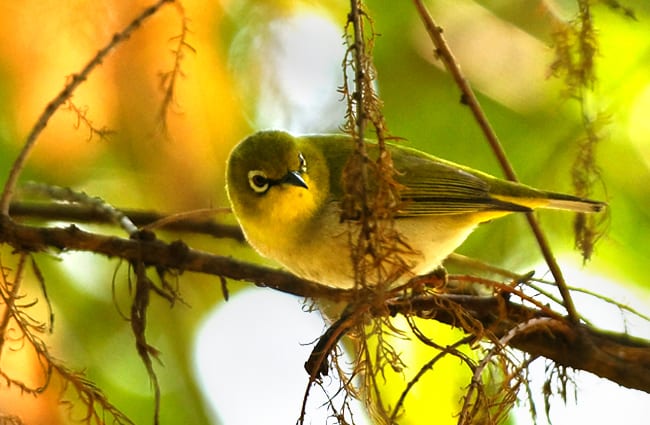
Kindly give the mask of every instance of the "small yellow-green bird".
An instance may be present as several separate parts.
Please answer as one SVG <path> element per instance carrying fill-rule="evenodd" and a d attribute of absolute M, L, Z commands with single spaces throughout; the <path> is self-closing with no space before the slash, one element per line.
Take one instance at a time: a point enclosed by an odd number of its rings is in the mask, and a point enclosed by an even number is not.
<path fill-rule="evenodd" d="M 278 262 L 298 276 L 337 288 L 351 288 L 355 283 L 349 243 L 349 226 L 341 220 L 342 172 L 348 158 L 355 147 L 348 135 L 317 135 L 293 136 L 283 131 L 261 131 L 246 138 L 233 149 L 227 163 L 227 192 L 234 212 L 248 241 L 259 253 Z M 562 194 L 538 190 L 528 186 L 503 180 L 475 170 L 443 160 L 414 149 L 392 144 L 388 146 L 397 172 L 395 179 L 405 188 L 400 192 L 402 206 L 395 214 L 394 226 L 413 250 L 411 272 L 413 276 L 432 271 L 465 240 L 478 224 L 514 212 L 529 212 L 536 208 L 550 208 L 592 213 L 605 208 L 604 203 Z M 369 157 L 377 157 L 378 147 L 376 143 L 368 141 L 366 147 Z"/>

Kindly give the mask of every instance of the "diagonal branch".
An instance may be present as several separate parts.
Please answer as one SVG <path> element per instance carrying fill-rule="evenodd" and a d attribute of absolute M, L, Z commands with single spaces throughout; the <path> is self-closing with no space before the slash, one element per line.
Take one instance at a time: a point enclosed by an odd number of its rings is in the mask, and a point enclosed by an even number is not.
<path fill-rule="evenodd" d="M 434 45 L 436 54 L 443 62 L 446 68 L 460 89 L 462 94 L 461 102 L 468 106 L 484 134 L 502 169 L 507 179 L 517 183 L 518 179 L 494 130 L 491 126 L 476 97 L 468 81 L 464 76 L 442 33 L 442 28 L 437 25 L 422 0 L 414 0 L 417 10 Z M 556 282 L 563 300 L 569 319 L 575 323 L 579 323 L 579 317 L 565 280 L 548 242 L 540 226 L 533 213 L 527 213 L 526 218 L 539 246 L 543 256 Z"/>

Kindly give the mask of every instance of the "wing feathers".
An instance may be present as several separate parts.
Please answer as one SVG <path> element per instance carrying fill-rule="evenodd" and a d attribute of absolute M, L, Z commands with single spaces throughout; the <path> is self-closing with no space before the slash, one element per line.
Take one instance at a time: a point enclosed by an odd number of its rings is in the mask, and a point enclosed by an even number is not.
<path fill-rule="evenodd" d="M 406 187 L 401 193 L 403 206 L 398 212 L 398 217 L 470 213 L 482 211 L 502 211 L 523 212 L 532 211 L 528 207 L 495 198 L 490 195 L 490 187 L 488 182 L 461 169 L 451 167 L 446 164 L 430 161 L 421 161 L 422 170 L 410 163 L 409 172 L 396 179 Z"/>

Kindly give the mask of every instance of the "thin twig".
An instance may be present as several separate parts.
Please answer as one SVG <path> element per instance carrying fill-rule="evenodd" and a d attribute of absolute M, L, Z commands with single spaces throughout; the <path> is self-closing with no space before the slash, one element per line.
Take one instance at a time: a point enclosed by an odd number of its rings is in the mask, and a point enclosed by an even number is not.
<path fill-rule="evenodd" d="M 62 90 L 46 107 L 28 135 L 21 151 L 13 163 L 0 199 L 0 214 L 8 215 L 11 201 L 15 191 L 18 179 L 34 147 L 39 136 L 45 128 L 53 114 L 71 97 L 73 93 L 89 76 L 92 71 L 99 66 L 110 53 L 120 44 L 128 39 L 132 33 L 141 27 L 144 21 L 156 13 L 164 4 L 173 2 L 176 0 L 158 0 L 156 3 L 144 10 L 120 32 L 115 33 L 107 45 L 98 51 L 95 55 L 83 68 L 79 73 L 73 74 L 68 82 Z"/>
<path fill-rule="evenodd" d="M 163 228 L 167 230 L 208 235 L 218 238 L 228 238 L 243 243 L 245 238 L 239 226 L 223 224 L 211 218 L 217 214 L 226 211 L 221 208 L 166 214 L 153 211 L 147 211 L 136 209 L 120 209 L 121 213 L 130 219 L 136 226 L 151 230 Z M 15 201 L 11 203 L 10 216 L 34 219 L 42 221 L 61 221 L 71 223 L 86 223 L 109 224 L 114 223 L 114 217 L 106 214 L 107 212 L 96 208 L 92 205 L 50 202 L 22 201 Z"/>
<path fill-rule="evenodd" d="M 18 295 L 18 291 L 22 282 L 27 254 L 23 252 L 20 255 L 13 282 L 9 281 L 8 274 L 5 274 L 4 266 L 0 262 L 0 270 L 2 273 L 2 281 L 0 284 L 0 296 L 2 298 L 5 305 L 5 309 L 0 320 L 0 354 L 2 352 L 6 338 L 6 331 L 10 320 L 15 314 L 15 301 Z"/>
<path fill-rule="evenodd" d="M 185 76 L 182 67 L 186 49 L 195 54 L 195 49 L 188 43 L 187 39 L 190 32 L 189 25 L 189 18 L 187 18 L 185 10 L 183 6 L 179 1 L 175 3 L 181 22 L 181 33 L 173 38 L 172 40 L 176 42 L 176 46 L 171 50 L 174 57 L 174 61 L 172 69 L 166 72 L 160 73 L 160 88 L 163 93 L 163 97 L 158 114 L 159 121 L 164 135 L 169 136 L 169 131 L 167 117 L 171 107 L 175 105 L 176 86 L 179 78 Z"/>
<path fill-rule="evenodd" d="M 309 380 L 304 393 L 298 424 L 304 424 L 306 413 L 307 403 L 312 384 L 321 380 L 323 375 L 327 375 L 329 366 L 327 359 L 330 354 L 334 355 L 334 352 L 340 339 L 349 332 L 349 330 L 361 321 L 361 317 L 368 311 L 368 305 L 354 311 L 349 314 L 345 314 L 334 323 L 320 338 L 318 342 L 312 351 L 309 358 L 305 364 L 305 368 L 309 375 Z"/>
<path fill-rule="evenodd" d="M 66 101 L 67 109 L 76 115 L 77 122 L 73 125 L 75 129 L 79 129 L 82 125 L 88 129 L 89 133 L 87 140 L 90 141 L 96 136 L 101 140 L 107 140 L 109 136 L 115 132 L 106 127 L 98 128 L 93 123 L 88 117 L 88 107 L 78 107 L 70 98 Z"/>
<path fill-rule="evenodd" d="M 436 54 L 443 62 L 462 92 L 462 103 L 468 106 L 484 134 L 498 161 L 507 179 L 516 182 L 518 181 L 515 171 L 508 160 L 504 150 L 494 130 L 491 126 L 476 97 L 468 81 L 464 76 L 445 39 L 442 34 L 442 29 L 436 24 L 428 10 L 421 0 L 414 0 L 415 5 L 430 37 L 436 48 Z M 569 319 L 575 323 L 579 322 L 579 317 L 565 280 L 548 242 L 540 226 L 533 213 L 527 213 L 526 218 L 533 233 L 543 256 L 555 280 L 563 300 Z"/>
<path fill-rule="evenodd" d="M 456 348 L 460 346 L 471 343 L 474 337 L 470 336 L 471 337 L 465 337 L 454 343 L 445 347 L 440 347 L 437 354 L 420 368 L 414 377 L 407 383 L 406 387 L 402 392 L 392 411 L 390 419 L 390 423 L 396 423 L 397 416 L 402 408 L 409 393 L 424 375 L 424 374 L 433 369 L 434 365 L 440 360 L 448 355 L 452 355 L 461 358 L 461 362 L 469 363 L 466 355 Z"/>
<path fill-rule="evenodd" d="M 504 348 L 508 347 L 512 339 L 519 335 L 530 331 L 535 328 L 542 327 L 546 327 L 550 328 L 553 325 L 560 326 L 564 325 L 550 318 L 543 317 L 541 318 L 533 318 L 525 322 L 519 324 L 509 331 L 497 341 L 487 355 L 483 358 L 474 371 L 471 384 L 468 391 L 465 395 L 462 409 L 458 419 L 458 424 L 461 425 L 471 423 L 473 418 L 466 413 L 470 411 L 469 407 L 474 390 L 481 385 L 481 376 L 486 367 L 492 362 L 492 358 L 500 353 Z"/>
<path fill-rule="evenodd" d="M 84 192 L 73 190 L 69 188 L 46 184 L 33 182 L 27 182 L 20 189 L 30 193 L 47 196 L 55 200 L 68 202 L 81 205 L 86 205 L 104 216 L 109 218 L 112 222 L 119 225 L 128 235 L 132 235 L 138 231 L 138 227 L 121 211 L 99 197 L 90 196 Z"/>

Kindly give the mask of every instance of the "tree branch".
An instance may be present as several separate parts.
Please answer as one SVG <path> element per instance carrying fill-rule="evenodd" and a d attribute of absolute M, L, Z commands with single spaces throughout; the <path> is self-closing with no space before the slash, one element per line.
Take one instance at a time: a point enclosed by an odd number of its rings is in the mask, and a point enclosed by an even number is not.
<path fill-rule="evenodd" d="M 650 342 L 622 334 L 601 331 L 582 324 L 572 322 L 514 302 L 500 295 L 482 296 L 437 294 L 431 295 L 388 299 L 386 309 L 376 309 L 375 314 L 403 314 L 434 320 L 461 328 L 468 332 L 477 332 L 453 312 L 462 310 L 444 307 L 454 303 L 496 337 L 501 338 L 517 326 L 533 318 L 548 317 L 550 325 L 543 328 L 537 327 L 512 338 L 511 345 L 535 357 L 543 356 L 561 365 L 591 372 L 621 385 L 650 393 Z M 0 216 L 0 243 L 7 243 L 19 251 L 39 252 L 54 249 L 65 251 L 85 251 L 130 261 L 140 261 L 146 265 L 168 270 L 189 271 L 229 278 L 275 289 L 293 295 L 321 300 L 348 301 L 356 298 L 355 291 L 332 288 L 298 278 L 291 274 L 192 249 L 180 241 L 168 243 L 143 235 L 136 239 L 127 239 L 86 232 L 73 225 L 63 228 L 43 228 L 16 223 L 6 216 Z"/>
<path fill-rule="evenodd" d="M 129 261 L 141 261 L 147 265 L 182 271 L 189 271 L 225 277 L 237 280 L 250 282 L 260 286 L 270 287 L 292 295 L 341 301 L 352 299 L 353 291 L 330 288 L 317 283 L 300 279 L 292 274 L 238 261 L 228 257 L 215 255 L 191 249 L 184 242 L 178 241 L 169 243 L 153 238 L 126 239 L 118 237 L 102 235 L 84 231 L 74 225 L 63 228 L 44 228 L 19 224 L 4 216 L 0 216 L 0 243 L 7 243 L 19 251 L 42 252 L 53 248 L 62 251 L 80 251 L 91 252 L 113 258 L 119 258 Z"/>

